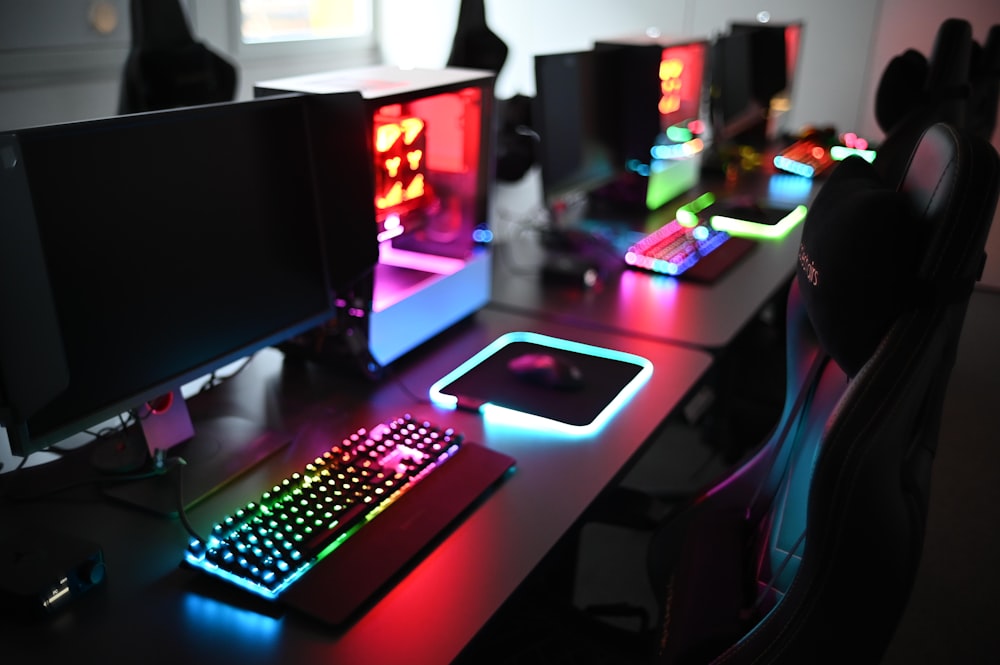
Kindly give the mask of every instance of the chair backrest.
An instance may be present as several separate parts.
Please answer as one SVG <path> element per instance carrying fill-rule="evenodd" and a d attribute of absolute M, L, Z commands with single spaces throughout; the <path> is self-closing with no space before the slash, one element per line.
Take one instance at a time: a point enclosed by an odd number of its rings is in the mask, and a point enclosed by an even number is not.
<path fill-rule="evenodd" d="M 122 74 L 118 112 L 122 114 L 218 102 L 232 101 L 236 96 L 237 74 L 236 66 L 193 37 L 180 0 L 130 0 L 131 46 Z"/>
<path fill-rule="evenodd" d="M 1000 191 L 1000 158 L 986 141 L 939 122 L 928 129 L 917 143 L 898 187 L 886 187 L 877 173 L 856 157 L 837 166 L 818 195 L 805 222 L 797 274 L 788 294 L 786 403 L 772 436 L 737 470 L 703 494 L 653 536 L 649 563 L 654 585 L 663 590 L 663 626 L 659 654 L 661 663 L 877 663 L 892 637 L 915 579 L 923 543 L 931 472 L 943 403 L 971 290 L 983 267 L 985 243 Z M 903 227 L 910 227 L 913 242 L 878 246 Z M 874 242 L 865 250 L 852 234 L 867 228 Z"/>
<path fill-rule="evenodd" d="M 982 45 L 974 44 L 970 74 L 971 96 L 967 116 L 969 129 L 985 139 L 990 140 L 996 127 L 1000 97 L 1000 23 L 991 27 Z"/>
<path fill-rule="evenodd" d="M 965 125 L 970 93 L 970 68 L 973 46 L 971 23 L 964 19 L 950 18 L 942 22 L 936 34 L 932 49 L 922 69 L 918 62 L 923 56 L 914 49 L 909 49 L 890 62 L 883 74 L 876 91 L 876 118 L 886 135 L 879 146 L 875 165 L 888 181 L 897 183 L 917 141 L 925 129 L 937 122 L 945 122 L 961 127 Z"/>
<path fill-rule="evenodd" d="M 484 0 L 461 0 L 458 19 L 450 53 L 446 64 L 450 67 L 461 67 L 483 69 L 498 74 L 507 60 L 508 50 L 506 43 L 487 25 Z"/>

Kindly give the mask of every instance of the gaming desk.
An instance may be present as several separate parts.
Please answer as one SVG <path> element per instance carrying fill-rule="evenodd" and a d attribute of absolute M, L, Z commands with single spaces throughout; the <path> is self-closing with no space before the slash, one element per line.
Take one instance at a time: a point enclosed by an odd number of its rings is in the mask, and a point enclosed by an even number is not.
<path fill-rule="evenodd" d="M 545 252 L 535 233 L 519 233 L 499 244 L 495 253 L 491 306 L 509 311 L 526 312 L 550 320 L 598 329 L 622 332 L 712 351 L 724 349 L 765 304 L 784 289 L 794 272 L 801 233 L 801 223 L 783 238 L 759 240 L 754 248 L 712 283 L 701 283 L 627 268 L 621 258 L 606 256 L 604 277 L 593 289 L 570 283 L 549 283 L 542 280 L 541 269 Z M 755 195 L 768 204 L 793 206 L 811 201 L 818 189 L 806 179 L 762 169 L 745 174 L 736 182 L 714 187 L 711 179 L 689 197 L 680 197 L 673 207 L 691 200 L 704 191 L 715 191 L 718 196 Z M 650 214 L 665 223 L 674 217 L 669 207 Z"/>
<path fill-rule="evenodd" d="M 398 361 L 391 376 L 378 383 L 284 358 L 278 351 L 263 351 L 240 373 L 222 385 L 189 400 L 194 417 L 203 410 L 257 418 L 296 434 L 290 445 L 189 511 L 194 527 L 205 533 L 214 521 L 255 496 L 330 444 L 329 439 L 407 411 L 463 431 L 468 438 L 516 458 L 517 468 L 343 629 L 331 629 L 294 614 L 285 614 L 179 565 L 188 537 L 180 523 L 111 502 L 87 486 L 41 501 L 0 505 L 0 522 L 8 526 L 22 520 L 49 524 L 56 530 L 100 543 L 107 561 L 107 587 L 82 597 L 48 622 L 0 622 L 0 646 L 5 662 L 52 662 L 241 663 L 427 664 L 440 665 L 453 659 L 557 542 L 595 497 L 624 473 L 644 445 L 701 379 L 711 363 L 710 354 L 652 340 L 489 309 L 479 312 Z M 597 433 L 581 437 L 487 422 L 479 413 L 450 410 L 416 401 L 432 384 L 504 333 L 527 330 L 640 355 L 654 363 L 650 378 Z M 75 478 L 87 468 L 83 457 L 70 454 L 60 461 L 16 473 L 19 488 L 55 486 Z M 0 487 L 13 480 L 0 475 Z"/>

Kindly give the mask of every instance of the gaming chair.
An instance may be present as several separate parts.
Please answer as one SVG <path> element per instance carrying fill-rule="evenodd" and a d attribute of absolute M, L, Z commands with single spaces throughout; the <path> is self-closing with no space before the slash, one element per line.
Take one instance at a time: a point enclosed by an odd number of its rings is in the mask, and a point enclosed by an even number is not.
<path fill-rule="evenodd" d="M 970 77 L 971 95 L 967 117 L 969 130 L 990 141 L 996 128 L 1000 96 L 1000 24 L 991 27 L 982 45 L 974 43 Z"/>
<path fill-rule="evenodd" d="M 917 141 L 925 129 L 937 122 L 946 122 L 958 127 L 965 127 L 970 95 L 970 69 L 973 46 L 971 23 L 963 19 L 951 18 L 942 22 L 938 29 L 930 55 L 926 58 L 916 49 L 908 49 L 890 61 L 882 75 L 876 90 L 875 117 L 885 136 L 878 149 L 874 164 L 889 183 L 897 183 Z"/>
<path fill-rule="evenodd" d="M 986 140 L 939 122 L 922 133 L 896 187 L 886 183 L 873 167 L 855 156 L 837 166 L 817 196 L 804 223 L 796 275 L 787 298 L 786 396 L 782 414 L 772 434 L 741 466 L 676 512 L 653 533 L 648 560 L 650 575 L 663 603 L 656 661 L 664 664 L 823 663 L 878 663 L 906 606 L 917 571 L 924 537 L 931 474 L 942 408 L 969 297 L 985 262 L 984 248 L 1000 188 L 1000 159 Z"/>
<path fill-rule="evenodd" d="M 118 112 L 122 114 L 217 102 L 232 101 L 236 95 L 237 67 L 193 37 L 183 8 L 178 0 L 130 0 L 131 46 L 122 74 Z"/>
<path fill-rule="evenodd" d="M 505 63 L 508 53 L 508 47 L 500 37 L 490 29 L 486 22 L 485 7 L 484 0 L 461 0 L 457 25 L 450 54 L 447 63 L 447 67 L 462 67 L 488 70 L 497 75 Z"/>

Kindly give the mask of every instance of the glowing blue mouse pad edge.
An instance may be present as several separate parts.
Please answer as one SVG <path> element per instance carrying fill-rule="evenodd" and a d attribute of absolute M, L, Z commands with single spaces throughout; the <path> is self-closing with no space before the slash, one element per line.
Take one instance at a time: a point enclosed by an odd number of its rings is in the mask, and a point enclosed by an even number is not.
<path fill-rule="evenodd" d="M 543 424 L 581 434 L 598 428 L 652 375 L 653 367 L 650 361 L 638 355 L 531 332 L 510 332 L 500 337 L 434 384 L 429 390 L 432 401 L 442 406 L 480 411 L 486 416 L 514 422 L 526 419 L 525 425 L 537 427 Z M 578 369 L 580 376 L 578 385 L 558 387 L 530 381 L 518 376 L 507 367 L 510 361 L 525 354 L 546 354 Z"/>

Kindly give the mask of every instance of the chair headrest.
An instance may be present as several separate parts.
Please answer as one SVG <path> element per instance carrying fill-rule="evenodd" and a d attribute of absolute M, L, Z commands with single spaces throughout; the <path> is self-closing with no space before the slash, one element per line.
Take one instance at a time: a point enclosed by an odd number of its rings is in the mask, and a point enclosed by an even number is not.
<path fill-rule="evenodd" d="M 923 95 L 928 71 L 928 63 L 926 57 L 916 49 L 908 49 L 890 60 L 880 79 L 876 92 L 875 111 L 876 120 L 883 131 L 887 133 L 917 105 Z"/>
<path fill-rule="evenodd" d="M 927 77 L 928 90 L 945 91 L 968 84 L 973 39 L 971 23 L 965 19 L 949 18 L 942 22 L 936 34 L 934 43 L 928 59 L 929 67 Z"/>
<path fill-rule="evenodd" d="M 131 39 L 133 47 L 143 51 L 151 51 L 169 49 L 192 43 L 195 41 L 183 8 L 177 0 L 131 0 L 130 7 Z"/>
<path fill-rule="evenodd" d="M 832 172 L 813 202 L 803 226 L 797 273 L 798 285 L 807 314 L 823 347 L 849 376 L 854 376 L 868 360 L 895 319 L 912 300 L 919 260 L 919 234 L 912 232 L 902 195 L 886 184 L 872 165 L 857 156 L 842 161 Z"/>

